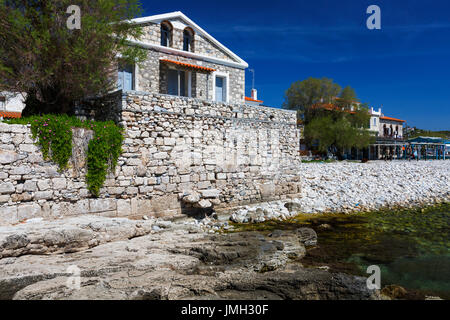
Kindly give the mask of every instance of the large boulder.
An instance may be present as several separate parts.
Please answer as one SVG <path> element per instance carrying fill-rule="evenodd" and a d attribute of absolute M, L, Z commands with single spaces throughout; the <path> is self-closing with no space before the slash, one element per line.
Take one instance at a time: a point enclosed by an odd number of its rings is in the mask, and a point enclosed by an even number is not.
<path fill-rule="evenodd" d="M 310 228 L 303 227 L 298 229 L 297 230 L 297 234 L 299 238 L 300 241 L 306 246 L 312 246 L 317 244 L 317 234 L 314 230 Z"/>
<path fill-rule="evenodd" d="M 190 192 L 182 198 L 183 202 L 190 204 L 194 204 L 199 202 L 200 200 L 200 194 L 194 191 L 192 191 Z"/>
<path fill-rule="evenodd" d="M 210 208 L 212 207 L 212 203 L 209 201 L 205 199 L 203 199 L 194 204 L 194 207 L 203 209 Z"/>

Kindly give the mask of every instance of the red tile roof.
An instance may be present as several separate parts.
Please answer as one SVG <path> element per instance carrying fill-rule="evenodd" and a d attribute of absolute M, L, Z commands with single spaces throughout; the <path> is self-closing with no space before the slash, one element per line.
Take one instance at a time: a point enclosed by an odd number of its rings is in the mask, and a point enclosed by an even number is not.
<path fill-rule="evenodd" d="M 216 69 L 200 66 L 192 64 L 185 63 L 183 62 L 166 59 L 161 59 L 160 61 L 171 63 L 185 67 L 203 71 L 212 72 L 216 70 Z"/>
<path fill-rule="evenodd" d="M 21 113 L 19 112 L 12 112 L 4 111 L 0 111 L 0 117 L 7 118 L 21 118 Z"/>
<path fill-rule="evenodd" d="M 323 103 L 319 104 L 316 104 L 312 106 L 312 108 L 317 109 L 324 109 L 330 111 L 342 111 L 353 114 L 355 113 L 354 111 L 346 110 L 333 104 L 328 104 Z"/>
<path fill-rule="evenodd" d="M 402 120 L 390 117 L 382 116 L 384 117 L 380 117 L 380 119 L 384 120 L 388 120 L 398 122 L 407 122 L 404 120 Z"/>
<path fill-rule="evenodd" d="M 312 106 L 313 108 L 317 109 L 322 108 L 326 110 L 332 111 L 333 110 L 338 111 L 342 111 L 347 112 L 352 114 L 356 113 L 354 111 L 344 110 L 341 108 L 333 104 L 327 104 L 323 103 L 321 104 L 316 104 Z M 384 116 L 380 117 L 381 120 L 386 120 L 398 122 L 407 122 L 404 120 L 398 119 L 390 117 Z"/>
<path fill-rule="evenodd" d="M 249 97 L 245 97 L 245 100 L 248 101 L 262 103 L 264 102 L 260 100 L 256 100 Z"/>

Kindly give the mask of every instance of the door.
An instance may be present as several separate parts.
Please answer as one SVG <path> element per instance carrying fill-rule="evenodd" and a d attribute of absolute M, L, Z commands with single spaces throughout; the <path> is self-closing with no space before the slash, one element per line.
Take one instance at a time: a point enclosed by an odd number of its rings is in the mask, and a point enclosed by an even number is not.
<path fill-rule="evenodd" d="M 215 91 L 215 100 L 219 102 L 225 102 L 225 78 L 216 76 Z"/>
<path fill-rule="evenodd" d="M 127 66 L 123 66 L 119 67 L 118 76 L 118 88 L 124 91 L 129 91 L 134 90 L 134 83 L 133 78 L 134 80 L 133 73 L 133 66 L 129 65 L 125 65 Z"/>

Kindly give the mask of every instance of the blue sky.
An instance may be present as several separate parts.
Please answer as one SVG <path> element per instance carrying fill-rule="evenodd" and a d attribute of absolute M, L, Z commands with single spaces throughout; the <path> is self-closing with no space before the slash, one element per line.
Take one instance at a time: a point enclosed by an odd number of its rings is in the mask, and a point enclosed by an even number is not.
<path fill-rule="evenodd" d="M 355 89 L 361 101 L 377 108 L 383 105 L 383 114 L 407 120 L 409 125 L 431 130 L 450 130 L 450 1 L 446 0 L 362 0 L 244 1 L 228 0 L 225 5 L 220 1 L 155 1 L 141 0 L 145 11 L 144 16 L 180 10 L 223 44 L 242 58 L 255 70 L 255 86 L 258 90 L 258 98 L 263 99 L 265 105 L 280 107 L 284 100 L 284 93 L 292 82 L 310 77 L 330 77 L 343 87 L 349 85 Z M 382 30 L 368 30 L 366 26 L 366 8 L 373 3 L 381 8 Z M 251 83 L 251 72 L 246 71 L 246 94 L 250 95 Z"/>

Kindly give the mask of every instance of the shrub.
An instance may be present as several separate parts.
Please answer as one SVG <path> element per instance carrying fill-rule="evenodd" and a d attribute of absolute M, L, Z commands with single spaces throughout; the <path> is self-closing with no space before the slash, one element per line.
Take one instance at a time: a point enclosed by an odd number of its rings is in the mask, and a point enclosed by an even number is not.
<path fill-rule="evenodd" d="M 94 196 L 98 196 L 100 189 L 105 181 L 108 170 L 114 171 L 119 157 L 122 151 L 121 147 L 123 139 L 123 129 L 111 121 L 95 121 L 89 120 L 83 121 L 73 116 L 61 115 L 44 115 L 40 116 L 32 116 L 24 118 L 7 120 L 6 123 L 17 124 L 30 124 L 33 138 L 37 140 L 36 144 L 40 146 L 45 160 L 50 160 L 58 165 L 60 173 L 67 168 L 69 159 L 72 154 L 72 132 L 71 128 L 85 128 L 93 131 L 94 135 L 88 144 L 87 165 L 88 169 L 86 177 L 86 182 L 89 190 Z"/>

